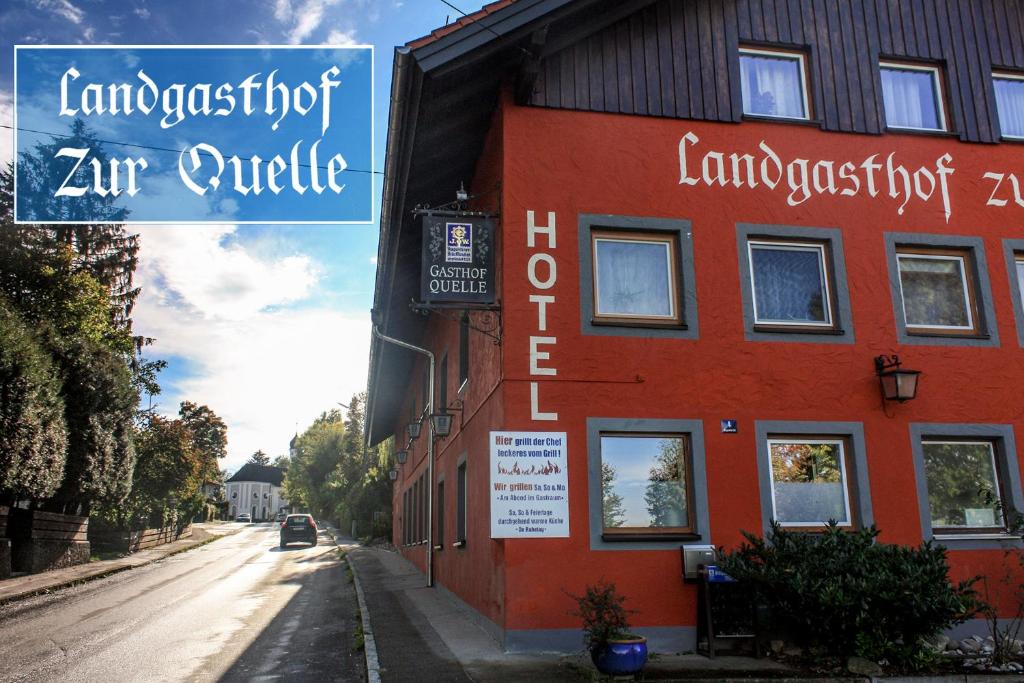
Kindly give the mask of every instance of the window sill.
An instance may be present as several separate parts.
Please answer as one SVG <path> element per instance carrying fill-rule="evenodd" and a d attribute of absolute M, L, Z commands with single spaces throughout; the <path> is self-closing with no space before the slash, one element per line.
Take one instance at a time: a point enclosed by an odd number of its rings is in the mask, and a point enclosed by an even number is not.
<path fill-rule="evenodd" d="M 796 125 L 809 126 L 820 128 L 825 124 L 821 119 L 804 119 L 780 117 L 752 114 L 741 114 L 741 120 L 745 122 L 775 123 Z"/>
<path fill-rule="evenodd" d="M 953 339 L 976 340 L 990 340 L 991 336 L 987 334 L 976 334 L 968 333 L 964 334 L 956 333 L 933 331 L 922 331 L 906 328 L 906 335 L 915 337 Z"/>
<path fill-rule="evenodd" d="M 753 331 L 759 333 L 782 334 L 810 334 L 828 336 L 842 336 L 846 334 L 845 330 L 838 328 L 831 328 L 788 326 L 779 326 L 760 324 L 756 324 L 751 327 Z"/>
<path fill-rule="evenodd" d="M 452 547 L 463 549 L 466 547 L 466 541 L 464 540 L 453 542 Z"/>
<path fill-rule="evenodd" d="M 646 542 L 692 542 L 701 540 L 701 535 L 696 533 L 682 533 L 662 534 L 640 533 L 617 533 L 615 534 L 601 534 L 601 540 L 609 543 L 624 542 L 635 542 L 639 541 Z"/>
<path fill-rule="evenodd" d="M 990 540 L 1019 541 L 1024 539 L 1021 535 L 1017 535 L 1005 533 L 964 533 L 934 534 L 934 541 L 949 541 L 962 540 L 966 541 L 971 540 Z"/>
<path fill-rule="evenodd" d="M 954 131 L 944 130 L 921 129 L 894 127 L 886 126 L 885 132 L 891 134 L 905 134 L 919 136 L 929 136 L 959 139 L 959 133 Z"/>
<path fill-rule="evenodd" d="M 444 543 L 433 546 L 433 550 L 437 552 L 441 552 L 445 549 L 443 544 Z"/>
<path fill-rule="evenodd" d="M 675 323 L 661 323 L 653 321 L 643 320 L 612 320 L 596 318 L 591 320 L 591 325 L 605 327 L 641 328 L 652 329 L 679 330 L 684 331 L 688 329 L 687 324 Z"/>

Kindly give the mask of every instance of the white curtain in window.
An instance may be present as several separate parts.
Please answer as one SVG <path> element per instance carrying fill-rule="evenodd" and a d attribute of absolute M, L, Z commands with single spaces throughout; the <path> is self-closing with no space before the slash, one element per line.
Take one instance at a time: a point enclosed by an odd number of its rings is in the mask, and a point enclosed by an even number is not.
<path fill-rule="evenodd" d="M 741 59 L 741 88 L 745 114 L 799 118 L 806 118 L 800 72 L 800 61 L 796 58 L 744 55 Z"/>
<path fill-rule="evenodd" d="M 757 321 L 762 322 L 792 322 L 825 323 L 829 322 L 826 306 L 826 293 L 821 265 L 821 252 L 817 250 L 757 246 L 750 249 L 754 279 Z"/>
<path fill-rule="evenodd" d="M 673 314 L 669 263 L 668 258 L 670 252 L 668 244 L 657 242 L 630 242 L 614 240 L 597 240 L 598 295 L 597 304 L 599 314 L 669 316 Z"/>
<path fill-rule="evenodd" d="M 882 68 L 881 77 L 887 126 L 896 127 L 937 130 L 941 128 L 938 117 L 933 72 Z"/>
<path fill-rule="evenodd" d="M 997 105 L 1002 135 L 1007 136 L 1024 138 L 1024 80 L 1014 79 L 1005 79 L 995 78 L 994 82 Z"/>

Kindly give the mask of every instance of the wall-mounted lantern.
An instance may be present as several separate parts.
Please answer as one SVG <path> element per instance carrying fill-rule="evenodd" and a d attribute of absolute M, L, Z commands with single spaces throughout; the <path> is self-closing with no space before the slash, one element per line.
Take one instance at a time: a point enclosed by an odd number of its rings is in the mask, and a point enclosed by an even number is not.
<path fill-rule="evenodd" d="M 407 461 L 408 455 L 408 450 L 396 450 L 395 457 L 396 460 L 400 465 L 403 464 Z"/>
<path fill-rule="evenodd" d="M 420 435 L 421 427 L 421 420 L 409 422 L 407 429 L 408 435 L 411 441 L 415 439 Z"/>
<path fill-rule="evenodd" d="M 452 415 L 444 412 L 431 415 L 432 426 L 434 434 L 440 437 L 446 437 L 450 434 L 452 423 Z"/>
<path fill-rule="evenodd" d="M 397 480 L 398 475 L 398 471 L 395 469 L 391 469 L 388 474 L 390 480 L 393 481 Z"/>
<path fill-rule="evenodd" d="M 894 354 L 890 356 L 881 355 L 875 358 L 876 373 L 879 378 L 882 395 L 885 401 L 896 401 L 901 403 L 914 399 L 916 395 L 920 371 L 903 369 L 898 356 Z"/>

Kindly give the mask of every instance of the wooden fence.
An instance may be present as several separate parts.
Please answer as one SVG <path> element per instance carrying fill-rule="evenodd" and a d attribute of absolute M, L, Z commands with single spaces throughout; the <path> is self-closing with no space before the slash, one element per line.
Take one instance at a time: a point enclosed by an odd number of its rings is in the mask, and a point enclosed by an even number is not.
<path fill-rule="evenodd" d="M 183 526 L 173 526 L 135 530 L 121 530 L 97 526 L 91 529 L 89 537 L 94 549 L 98 551 L 110 551 L 126 553 L 136 552 L 192 536 L 192 525 L 188 524 Z"/>
<path fill-rule="evenodd" d="M 88 536 L 89 518 L 35 510 L 13 508 L 8 511 L 7 534 L 11 541 L 12 571 L 34 573 L 88 562 L 90 555 Z"/>

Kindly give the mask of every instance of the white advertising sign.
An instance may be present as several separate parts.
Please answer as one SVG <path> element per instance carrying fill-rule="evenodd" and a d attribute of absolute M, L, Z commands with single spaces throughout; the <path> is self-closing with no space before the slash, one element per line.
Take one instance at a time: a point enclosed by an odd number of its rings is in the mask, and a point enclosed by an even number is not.
<path fill-rule="evenodd" d="M 569 537 L 567 441 L 566 432 L 490 432 L 491 538 Z"/>

